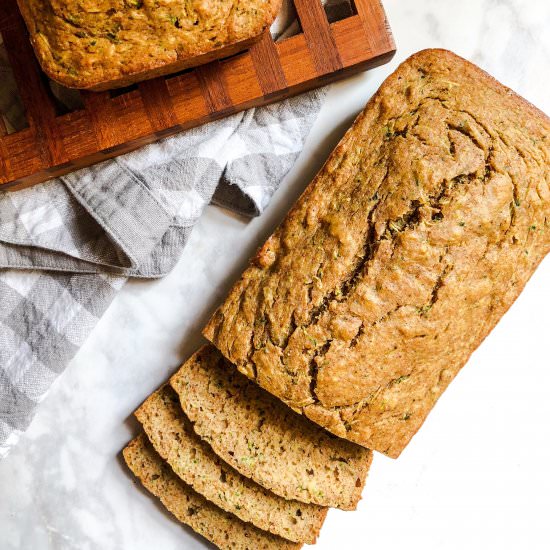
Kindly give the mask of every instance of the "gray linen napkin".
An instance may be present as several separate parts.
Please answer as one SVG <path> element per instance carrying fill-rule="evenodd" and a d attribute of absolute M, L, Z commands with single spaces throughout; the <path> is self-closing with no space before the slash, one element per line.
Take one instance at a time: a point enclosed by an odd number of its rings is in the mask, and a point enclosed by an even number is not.
<path fill-rule="evenodd" d="M 206 205 L 212 202 L 247 216 L 260 215 L 299 154 L 323 101 L 325 91 L 321 90 L 260 109 L 247 111 L 164 140 L 127 155 L 29 189 L 11 193 L 0 192 L 0 456 L 5 456 L 31 421 L 37 406 L 54 380 L 65 368 L 120 289 L 129 277 L 155 278 L 168 273 L 177 261 L 193 227 Z M 8 78 L 3 77 L 0 86 L 0 111 L 9 127 L 17 127 L 23 119 Z M 285 37 L 299 31 L 292 5 L 287 2 L 272 30 L 276 35 Z M 342 3 L 349 7 L 349 0 L 327 0 L 329 19 L 341 18 Z M 0 75 L 3 70 L 0 50 Z"/>

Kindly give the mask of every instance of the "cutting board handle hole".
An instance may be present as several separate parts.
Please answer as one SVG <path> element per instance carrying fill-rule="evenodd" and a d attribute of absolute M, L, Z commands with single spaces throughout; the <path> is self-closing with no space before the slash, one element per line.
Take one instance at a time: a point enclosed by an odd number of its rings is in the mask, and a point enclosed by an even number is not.
<path fill-rule="evenodd" d="M 0 137 L 18 132 L 29 127 L 29 124 L 25 114 L 25 109 L 16 81 L 14 74 L 4 43 L 2 36 L 0 32 L 0 83 L 1 88 L 0 99 Z"/>
<path fill-rule="evenodd" d="M 331 24 L 354 16 L 358 14 L 357 9 L 355 4 L 355 0 L 326 0 L 324 7 L 328 22 Z"/>
<path fill-rule="evenodd" d="M 138 90 L 138 85 L 136 82 L 135 84 L 110 90 L 109 91 L 109 95 L 111 99 L 113 99 L 130 93 L 134 91 Z"/>

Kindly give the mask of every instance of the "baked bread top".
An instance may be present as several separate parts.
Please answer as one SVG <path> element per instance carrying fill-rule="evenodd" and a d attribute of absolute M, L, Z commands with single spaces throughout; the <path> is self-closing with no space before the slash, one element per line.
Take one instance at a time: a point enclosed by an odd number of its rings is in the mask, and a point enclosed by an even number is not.
<path fill-rule="evenodd" d="M 28 27 L 32 43 L 44 71 L 53 79 L 68 87 L 83 88 L 107 87 L 111 85 L 125 85 L 132 81 L 131 76 L 147 73 L 260 35 L 273 21 L 280 6 L 280 0 L 17 0 Z"/>
<path fill-rule="evenodd" d="M 395 457 L 400 454 L 452 379 L 522 291 L 531 274 L 550 249 L 550 121 L 545 115 L 474 65 L 446 50 L 425 50 L 409 58 L 383 84 L 278 229 L 262 247 L 203 332 L 239 370 L 297 410 L 338 435 Z"/>

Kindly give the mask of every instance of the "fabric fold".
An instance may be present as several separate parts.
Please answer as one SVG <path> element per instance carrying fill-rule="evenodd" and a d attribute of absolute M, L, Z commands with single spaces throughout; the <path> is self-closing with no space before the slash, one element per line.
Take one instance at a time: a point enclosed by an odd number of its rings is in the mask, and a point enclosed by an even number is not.
<path fill-rule="evenodd" d="M 74 197 L 96 222 L 102 227 L 106 234 L 120 250 L 118 257 L 122 267 L 137 268 L 149 257 L 171 224 L 172 217 L 153 195 L 141 176 L 126 169 L 123 163 L 111 161 L 61 178 Z"/>

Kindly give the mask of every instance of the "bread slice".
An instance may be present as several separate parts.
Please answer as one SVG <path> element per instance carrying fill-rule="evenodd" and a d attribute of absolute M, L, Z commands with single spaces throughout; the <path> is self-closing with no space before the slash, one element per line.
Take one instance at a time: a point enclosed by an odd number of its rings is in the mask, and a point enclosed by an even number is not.
<path fill-rule="evenodd" d="M 278 229 L 268 239 L 205 328 L 204 335 L 242 372 L 295 409 L 336 434 L 396 458 L 416 433 L 443 392 L 515 300 L 550 248 L 550 119 L 479 68 L 446 50 L 425 50 L 410 57 L 382 85 Z"/>
<path fill-rule="evenodd" d="M 261 530 L 225 512 L 194 491 L 174 474 L 170 468 L 151 447 L 144 434 L 140 434 L 137 438 L 130 442 L 122 452 L 128 467 L 150 493 L 159 498 L 165 507 L 181 522 L 185 524 L 223 550 L 298 550 L 302 545 L 293 543 Z"/>
<path fill-rule="evenodd" d="M 182 408 L 193 424 L 194 430 L 213 447 L 216 454 L 244 475 L 283 497 L 349 510 L 356 508 L 373 457 L 370 451 L 348 441 L 335 437 L 290 409 L 235 370 L 213 346 L 205 346 L 192 356 L 171 379 L 170 383 L 179 395 Z"/>
<path fill-rule="evenodd" d="M 177 395 L 170 386 L 164 386 L 148 398 L 135 414 L 156 451 L 172 468 L 175 473 L 196 491 L 221 508 L 262 529 L 296 542 L 314 543 L 326 516 L 327 509 L 316 505 L 286 500 L 270 492 L 236 471 L 220 459 L 207 444 L 199 438 L 181 409 Z"/>

